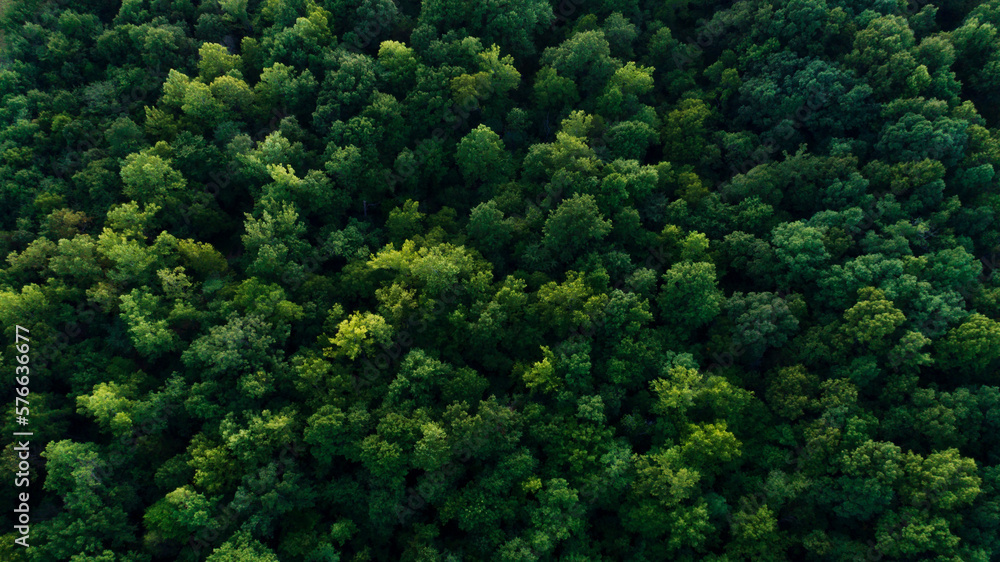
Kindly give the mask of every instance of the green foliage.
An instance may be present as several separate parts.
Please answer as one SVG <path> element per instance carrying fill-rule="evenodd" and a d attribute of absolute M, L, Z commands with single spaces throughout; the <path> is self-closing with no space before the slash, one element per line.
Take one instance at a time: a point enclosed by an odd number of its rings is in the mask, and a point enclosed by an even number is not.
<path fill-rule="evenodd" d="M 943 339 L 939 341 L 939 351 L 941 360 L 945 365 L 973 376 L 983 376 L 995 369 L 997 361 L 1000 357 L 1000 325 L 995 321 L 980 314 L 973 314 L 958 326 L 950 330 Z"/>
<path fill-rule="evenodd" d="M 167 203 L 176 203 L 177 199 L 185 188 L 187 183 L 181 173 L 172 168 L 170 160 L 148 152 L 131 154 L 126 158 L 121 170 L 121 177 L 124 187 L 124 192 L 127 197 L 144 204 L 154 204 L 162 206 Z"/>
<path fill-rule="evenodd" d="M 1000 0 L 938 2 L 794 0 L 775 2 L 452 0 L 263 0 L 82 2 L 4 2 L 0 14 L 0 317 L 6 351 L 2 356 L 28 424 L 7 417 L 3 468 L 14 475 L 28 466 L 30 484 L 2 487 L 0 504 L 17 507 L 30 491 L 30 549 L 14 527 L 0 535 L 0 560 L 126 562 L 568 560 L 921 560 L 986 562 L 1000 558 L 1000 287 L 997 275 L 1000 149 Z M 30 456 L 23 457 L 19 432 L 30 432 Z"/>
<path fill-rule="evenodd" d="M 368 313 L 362 314 L 356 313 L 340 323 L 336 336 L 330 339 L 330 343 L 337 347 L 323 349 L 324 353 L 329 356 L 343 355 L 353 360 L 364 351 L 373 351 L 375 343 L 384 344 L 389 342 L 391 335 L 391 327 L 386 324 L 385 319 L 378 315 Z"/>
<path fill-rule="evenodd" d="M 175 349 L 177 344 L 177 335 L 167 328 L 166 320 L 153 320 L 152 318 L 160 307 L 160 297 L 138 289 L 133 289 L 131 293 L 121 296 L 121 311 L 122 317 L 128 325 L 134 346 L 139 353 L 153 359 Z"/>
<path fill-rule="evenodd" d="M 246 532 L 239 532 L 213 552 L 206 560 L 206 562 L 277 562 L 278 558 L 270 549 L 260 542 L 252 538 Z"/>
<path fill-rule="evenodd" d="M 567 261 L 584 250 L 590 248 L 593 242 L 602 240 L 610 233 L 612 224 L 610 220 L 604 220 L 592 196 L 577 194 L 561 203 L 545 220 L 543 244 L 554 254 Z"/>
<path fill-rule="evenodd" d="M 687 260 L 673 265 L 664 273 L 658 303 L 662 317 L 669 320 L 670 330 L 679 336 L 684 336 L 712 321 L 720 313 L 724 298 L 722 291 L 718 288 L 715 265 L 708 262 L 692 262 Z"/>
<path fill-rule="evenodd" d="M 543 346 L 542 350 L 544 357 L 541 361 L 535 363 L 523 374 L 525 385 L 531 390 L 538 389 L 543 392 L 552 392 L 558 389 L 561 385 L 562 381 L 557 377 L 553 363 L 555 359 L 549 348 Z"/>
<path fill-rule="evenodd" d="M 211 43 L 204 43 L 199 50 L 199 78 L 205 83 L 211 83 L 217 78 L 239 69 L 241 62 L 239 55 L 230 55 L 225 46 Z"/>
<path fill-rule="evenodd" d="M 858 291 L 859 301 L 844 313 L 845 327 L 848 336 L 876 351 L 881 350 L 888 346 L 887 336 L 891 335 L 906 319 L 902 312 L 893 306 L 893 302 L 886 299 L 883 291 L 870 287 L 866 287 Z"/>
<path fill-rule="evenodd" d="M 484 125 L 480 125 L 461 140 L 456 151 L 457 162 L 464 178 L 470 183 L 481 182 L 491 182 L 502 183 L 510 177 L 512 170 L 512 165 L 510 156 L 505 149 L 502 141 L 496 133 Z"/>

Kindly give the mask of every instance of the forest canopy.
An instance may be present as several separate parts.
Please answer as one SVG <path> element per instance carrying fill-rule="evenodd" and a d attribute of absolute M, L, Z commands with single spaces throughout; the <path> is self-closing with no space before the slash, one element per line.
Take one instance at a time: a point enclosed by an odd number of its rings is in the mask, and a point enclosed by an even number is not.
<path fill-rule="evenodd" d="M 664 0 L 204 0 L 16 0 L 0 5 L 0 366 L 25 390 L 28 423 L 3 415 L 5 479 L 30 466 L 25 485 L 3 485 L 0 560 L 14 562 L 709 561 L 888 561 L 988 562 L 1000 560 L 1000 217 L 1000 0 Z M 20 503 L 30 506 L 30 535 L 15 528 Z M 27 462 L 17 436 L 32 431 Z M 3 390 L 12 407 L 19 396 L 12 381 Z"/>

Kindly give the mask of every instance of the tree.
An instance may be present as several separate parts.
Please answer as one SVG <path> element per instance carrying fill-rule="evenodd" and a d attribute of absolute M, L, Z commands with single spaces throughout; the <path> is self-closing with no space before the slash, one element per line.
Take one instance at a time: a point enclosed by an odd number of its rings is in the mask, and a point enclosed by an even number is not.
<path fill-rule="evenodd" d="M 178 340 L 177 334 L 168 328 L 166 319 L 153 320 L 153 317 L 162 315 L 157 313 L 160 308 L 160 297 L 137 288 L 126 294 L 121 296 L 121 315 L 128 325 L 134 346 L 139 353 L 152 359 L 156 359 L 165 353 L 169 353 L 177 348 Z"/>
<path fill-rule="evenodd" d="M 729 551 L 733 556 L 750 557 L 756 560 L 780 560 L 785 555 L 782 547 L 786 540 L 779 528 L 775 512 L 765 504 L 757 508 L 742 509 L 733 515 L 732 531 L 735 539 L 729 545 Z"/>
<path fill-rule="evenodd" d="M 238 70 L 241 65 L 241 59 L 239 55 L 230 55 L 228 50 L 225 46 L 214 43 L 203 43 L 199 49 L 199 58 L 198 67 L 200 80 L 206 84 L 212 83 L 217 78 L 227 74 L 234 70 Z"/>
<path fill-rule="evenodd" d="M 492 200 L 478 205 L 471 210 L 467 229 L 471 240 L 479 251 L 492 259 L 499 259 L 501 250 L 512 237 L 513 231 L 509 223 L 505 221 L 503 212 L 498 209 L 496 203 Z"/>
<path fill-rule="evenodd" d="M 617 69 L 608 82 L 604 92 L 597 102 L 601 114 L 613 119 L 620 119 L 634 114 L 641 109 L 648 107 L 641 105 L 639 100 L 653 89 L 653 68 L 636 66 L 634 62 L 629 62 L 624 66 Z"/>
<path fill-rule="evenodd" d="M 803 365 L 780 368 L 771 375 L 767 391 L 767 399 L 776 413 L 784 417 L 794 420 L 802 416 L 806 410 L 811 410 L 818 405 L 815 395 L 818 391 L 819 383 L 818 377 L 810 372 Z"/>
<path fill-rule="evenodd" d="M 630 495 L 632 500 L 625 510 L 625 529 L 651 539 L 670 534 L 664 549 L 668 552 L 676 552 L 687 547 L 699 548 L 704 543 L 711 528 L 708 518 L 707 506 L 703 498 L 695 498 L 701 477 L 698 471 L 683 465 L 677 447 L 644 455 L 633 455 L 636 472 L 636 480 L 632 486 Z"/>
<path fill-rule="evenodd" d="M 188 539 L 206 528 L 213 532 L 219 532 L 220 521 L 213 516 L 214 506 L 204 495 L 196 491 L 189 485 L 173 490 L 150 507 L 144 516 L 144 522 L 148 530 L 146 540 L 154 544 L 159 545 L 165 542 L 186 543 Z"/>
<path fill-rule="evenodd" d="M 278 558 L 270 549 L 260 542 L 252 538 L 250 534 L 244 531 L 239 531 L 217 549 L 207 558 L 205 562 L 277 562 Z"/>
<path fill-rule="evenodd" d="M 552 392 L 558 389 L 563 383 L 557 376 L 553 365 L 554 357 L 549 348 L 542 346 L 542 350 L 544 357 L 541 361 L 536 362 L 531 368 L 525 371 L 523 376 L 526 386 L 531 390 L 539 389 L 543 392 Z"/>
<path fill-rule="evenodd" d="M 678 106 L 667 115 L 663 132 L 664 142 L 664 155 L 668 160 L 682 164 L 693 164 L 701 161 L 708 143 L 706 122 L 712 114 L 703 100 L 697 99 L 684 99 Z"/>
<path fill-rule="evenodd" d="M 930 85 L 931 80 L 927 67 L 919 64 L 912 53 L 916 43 L 913 32 L 909 27 L 905 18 L 897 15 L 889 15 L 875 18 L 868 22 L 867 27 L 856 34 L 854 38 L 854 50 L 844 58 L 860 71 L 865 73 L 874 90 L 874 95 L 881 99 L 892 99 L 898 91 L 905 97 L 917 97 Z"/>
<path fill-rule="evenodd" d="M 949 330 L 945 337 L 937 342 L 937 350 L 943 365 L 962 372 L 967 376 L 979 378 L 991 372 L 1000 356 L 1000 325 L 995 321 L 980 314 L 972 314 L 959 325 Z"/>
<path fill-rule="evenodd" d="M 324 405 L 308 418 L 304 439 L 310 447 L 311 455 L 318 460 L 321 466 L 328 467 L 340 456 L 352 460 L 358 460 L 360 452 L 359 445 L 371 420 L 368 412 L 356 406 L 345 412 L 339 408 L 331 405 Z"/>
<path fill-rule="evenodd" d="M 65 508 L 51 520 L 32 526 L 32 556 L 67 560 L 74 556 L 100 556 L 114 545 L 137 544 L 134 527 L 130 524 L 126 510 L 134 504 L 134 489 L 130 486 L 116 483 L 108 477 L 113 473 L 93 443 L 77 443 L 70 440 L 50 441 L 41 454 L 46 460 L 47 474 L 43 488 L 64 499 Z"/>
<path fill-rule="evenodd" d="M 585 31 L 573 35 L 559 46 L 546 49 L 540 60 L 541 64 L 550 66 L 561 76 L 569 79 L 580 86 L 581 92 L 586 95 L 601 91 L 620 66 L 619 62 L 610 57 L 610 46 L 603 31 Z"/>
<path fill-rule="evenodd" d="M 210 86 L 198 81 L 191 81 L 185 88 L 181 110 L 189 119 L 191 123 L 198 123 L 210 127 L 214 127 L 222 123 L 227 116 L 223 103 L 215 98 Z"/>
<path fill-rule="evenodd" d="M 923 115 L 908 113 L 893 123 L 887 123 L 883 129 L 876 147 L 887 160 L 900 162 L 921 160 L 929 157 L 939 160 L 947 166 L 954 165 L 964 151 L 968 139 L 967 130 L 969 125 L 967 121 L 943 117 L 931 120 Z"/>
<path fill-rule="evenodd" d="M 568 539 L 571 535 L 582 531 L 582 519 L 573 516 L 578 506 L 579 499 L 576 491 L 569 487 L 567 480 L 560 478 L 553 478 L 548 481 L 538 495 L 539 507 L 533 510 L 531 514 L 532 529 L 529 533 L 529 542 L 534 552 L 545 553 L 553 551 L 559 542 Z"/>
<path fill-rule="evenodd" d="M 893 306 L 893 302 L 887 299 L 884 292 L 873 287 L 866 287 L 858 290 L 858 302 L 844 313 L 845 326 L 844 327 L 847 337 L 877 352 L 882 351 L 891 345 L 891 340 L 887 341 L 887 337 L 894 333 L 898 327 L 904 323 L 906 319 L 902 312 Z"/>
<path fill-rule="evenodd" d="M 725 299 L 717 284 L 716 268 L 713 263 L 684 261 L 672 265 L 662 276 L 663 285 L 661 286 L 658 302 L 661 318 L 669 322 L 670 330 L 676 337 L 684 339 L 689 338 L 693 331 L 711 322 L 720 312 Z"/>
<path fill-rule="evenodd" d="M 213 98 L 218 101 L 228 111 L 227 115 L 238 116 L 252 114 L 256 109 L 256 100 L 254 92 L 242 79 L 227 75 L 223 75 L 215 78 L 210 84 L 210 91 Z"/>
<path fill-rule="evenodd" d="M 281 201 L 281 206 L 273 211 L 263 210 L 259 219 L 247 213 L 245 226 L 246 234 L 241 237 L 246 250 L 244 258 L 248 274 L 265 279 L 292 282 L 301 280 L 304 270 L 298 261 L 304 257 L 308 246 L 302 238 L 306 229 L 299 219 L 299 215 L 294 205 Z"/>
<path fill-rule="evenodd" d="M 230 379 L 237 375 L 252 373 L 273 366 L 276 360 L 280 360 L 280 355 L 276 355 L 270 348 L 273 344 L 286 338 L 288 333 L 275 332 L 272 326 L 255 316 L 241 317 L 232 313 L 225 323 L 211 328 L 208 333 L 197 339 L 182 353 L 181 358 L 185 365 L 199 371 L 203 380 L 222 379 Z"/>
<path fill-rule="evenodd" d="M 482 38 L 486 44 L 496 43 L 506 52 L 510 52 L 520 57 L 533 55 L 535 51 L 533 37 L 544 29 L 553 17 L 551 6 L 546 2 L 535 0 L 521 0 L 508 4 L 490 2 L 459 7 L 440 0 L 435 0 L 424 5 L 420 11 L 417 32 L 424 26 L 431 28 L 420 35 L 436 32 L 442 34 L 449 30 L 468 26 L 469 35 Z"/>
<path fill-rule="evenodd" d="M 995 3 L 989 2 L 976 7 L 952 34 L 951 41 L 957 51 L 955 70 L 958 77 L 972 95 L 979 97 L 984 95 L 1000 83 L 1000 61 L 997 48 L 998 39 L 996 30 L 997 12 Z M 990 110 L 991 118 L 996 119 L 995 111 Z"/>
<path fill-rule="evenodd" d="M 643 161 L 649 147 L 657 141 L 657 132 L 646 123 L 639 121 L 624 121 L 609 128 L 608 132 L 609 138 L 610 158 Z"/>
<path fill-rule="evenodd" d="M 569 261 L 594 241 L 598 242 L 610 234 L 612 224 L 610 220 L 604 220 L 593 197 L 589 195 L 577 194 L 563 202 L 551 212 L 545 222 L 543 245 L 564 261 Z"/>
<path fill-rule="evenodd" d="M 751 130 L 762 135 L 761 142 L 773 144 L 772 148 L 792 151 L 807 139 L 802 132 L 807 130 L 819 135 L 833 137 L 852 137 L 857 130 L 873 119 L 877 119 L 877 108 L 874 103 L 872 90 L 875 85 L 857 79 L 855 74 L 839 66 L 820 59 L 800 57 L 785 50 L 768 54 L 758 63 L 759 71 L 740 79 L 737 116 L 737 123 L 751 125 Z"/>
<path fill-rule="evenodd" d="M 479 125 L 459 142 L 456 152 L 456 161 L 463 176 L 467 182 L 472 184 L 483 183 L 502 183 L 508 180 L 513 170 L 511 159 L 500 137 L 486 125 Z"/>
<path fill-rule="evenodd" d="M 181 173 L 172 167 L 170 160 L 148 151 L 145 151 L 127 156 L 121 168 L 121 177 L 124 187 L 124 192 L 126 196 L 133 200 L 146 205 L 152 204 L 163 206 L 168 203 L 174 204 L 182 194 L 187 182 Z"/>
<path fill-rule="evenodd" d="M 423 435 L 416 445 L 414 451 L 414 466 L 422 470 L 431 471 L 439 470 L 450 461 L 451 452 L 446 433 L 438 423 L 429 422 L 420 427 Z"/>
<path fill-rule="evenodd" d="M 407 92 L 415 85 L 418 66 L 418 61 L 414 50 L 402 43 L 390 40 L 381 42 L 378 53 L 378 64 L 383 70 L 385 76 L 384 80 L 389 84 L 389 92 L 399 97 L 404 97 Z"/>
<path fill-rule="evenodd" d="M 254 87 L 255 92 L 266 108 L 272 108 L 285 107 L 290 112 L 297 115 L 308 115 L 307 111 L 314 106 L 312 100 L 316 99 L 317 82 L 309 69 L 304 70 L 296 75 L 293 67 L 277 62 L 263 70 L 259 81 Z"/>
<path fill-rule="evenodd" d="M 781 224 L 773 230 L 772 241 L 776 258 L 781 267 L 779 275 L 779 282 L 786 286 L 798 286 L 805 283 L 817 280 L 830 257 L 823 240 L 823 232 L 820 228 L 808 226 L 800 222 Z"/>
<path fill-rule="evenodd" d="M 374 349 L 374 344 L 380 344 L 384 346 L 389 343 L 392 333 L 391 327 L 386 324 L 385 319 L 380 316 L 369 313 L 360 314 L 356 312 L 348 319 L 341 322 L 336 336 L 330 339 L 330 343 L 337 347 L 325 348 L 324 353 L 328 356 L 346 355 L 352 361 L 363 352 L 370 354 Z"/>
<path fill-rule="evenodd" d="M 473 74 L 463 74 L 451 79 L 450 83 L 455 103 L 464 109 L 469 109 L 473 106 L 485 105 L 489 108 L 497 107 L 506 109 L 510 105 L 504 102 L 505 95 L 519 85 L 521 75 L 513 64 L 513 58 L 509 55 L 500 57 L 500 47 L 494 44 L 491 48 L 478 53 L 477 60 L 480 72 Z"/>
<path fill-rule="evenodd" d="M 146 146 L 142 131 L 137 124 L 128 117 L 123 116 L 116 119 L 104 134 L 108 142 L 112 156 L 119 158 L 125 157 L 133 152 L 137 152 Z"/>
<path fill-rule="evenodd" d="M 570 77 L 560 76 L 558 71 L 550 66 L 544 66 L 539 70 L 534 79 L 533 94 L 537 103 L 541 108 L 561 112 L 565 108 L 571 106 L 579 101 L 580 97 L 576 84 Z"/>

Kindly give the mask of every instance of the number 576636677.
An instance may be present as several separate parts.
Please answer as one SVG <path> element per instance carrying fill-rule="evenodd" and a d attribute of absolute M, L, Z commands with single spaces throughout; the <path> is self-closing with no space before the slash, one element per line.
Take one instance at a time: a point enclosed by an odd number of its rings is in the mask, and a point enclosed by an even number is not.
<path fill-rule="evenodd" d="M 22 335 L 22 330 L 24 334 L 28 334 L 29 330 L 21 326 L 16 326 L 16 334 L 15 349 L 18 354 L 15 358 L 18 364 L 15 368 L 16 377 L 15 381 L 18 386 L 15 390 L 17 395 L 15 398 L 15 415 L 20 416 L 24 416 L 28 415 L 28 401 L 26 397 L 29 393 L 28 383 L 30 370 L 29 367 L 30 358 L 28 354 L 30 350 L 29 339 L 28 335 Z"/>

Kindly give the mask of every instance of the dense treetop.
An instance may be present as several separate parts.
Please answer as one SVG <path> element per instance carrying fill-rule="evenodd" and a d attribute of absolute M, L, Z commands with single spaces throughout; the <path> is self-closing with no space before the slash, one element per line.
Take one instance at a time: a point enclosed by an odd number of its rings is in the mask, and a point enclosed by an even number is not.
<path fill-rule="evenodd" d="M 6 507 L 0 558 L 14 562 L 317 562 L 382 560 L 897 561 L 1000 561 L 1000 280 L 994 273 L 1000 242 L 1000 0 L 740 0 L 735 2 L 615 0 L 398 0 L 21 0 L 0 5 L 0 319 L 3 373 L 15 372 L 15 325 L 31 332 L 32 528 L 29 550 L 15 544 L 12 514 Z M 1 463 L 8 476 L 17 470 L 16 444 L 6 440 Z M 15 506 L 17 487 L 2 487 L 0 505 Z M 21 429 L 5 414 L 5 435 Z"/>

